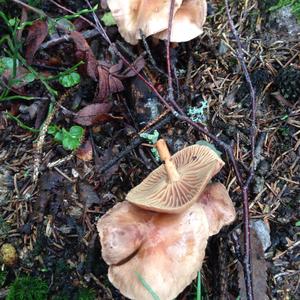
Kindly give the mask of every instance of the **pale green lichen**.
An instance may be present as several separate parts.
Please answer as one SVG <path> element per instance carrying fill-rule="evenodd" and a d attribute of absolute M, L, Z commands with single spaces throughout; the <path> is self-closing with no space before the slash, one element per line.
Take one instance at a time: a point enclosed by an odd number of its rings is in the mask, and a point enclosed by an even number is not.
<path fill-rule="evenodd" d="M 208 104 L 206 100 L 204 100 L 200 102 L 200 106 L 195 107 L 189 106 L 188 109 L 187 114 L 190 118 L 193 121 L 199 123 L 203 123 L 206 121 L 207 117 L 205 111 L 205 110 L 208 106 Z"/>
<path fill-rule="evenodd" d="M 154 130 L 152 134 L 150 133 L 142 133 L 141 132 L 140 137 L 143 138 L 149 142 L 149 143 L 154 144 L 156 143 L 159 137 L 159 132 L 156 130 Z M 159 161 L 160 159 L 158 152 L 156 148 L 152 148 L 151 151 L 156 160 Z"/>

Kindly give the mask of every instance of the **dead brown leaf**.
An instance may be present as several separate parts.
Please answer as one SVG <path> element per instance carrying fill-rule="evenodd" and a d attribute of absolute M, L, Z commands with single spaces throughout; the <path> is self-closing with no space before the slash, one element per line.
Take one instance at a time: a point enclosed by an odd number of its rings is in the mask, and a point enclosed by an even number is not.
<path fill-rule="evenodd" d="M 89 139 L 82 143 L 81 145 L 77 151 L 76 152 L 76 156 L 80 159 L 84 161 L 91 161 L 93 157 L 93 149 L 91 141 Z"/>
<path fill-rule="evenodd" d="M 81 33 L 80 33 L 76 31 L 72 31 L 70 35 L 74 42 L 75 43 L 76 51 L 75 55 L 78 61 L 84 61 L 85 64 L 80 66 L 79 69 L 82 73 L 86 74 L 90 77 L 95 81 L 97 81 L 98 73 L 97 68 L 98 62 L 95 57 L 89 45 L 86 40 Z"/>
<path fill-rule="evenodd" d="M 83 182 L 80 182 L 79 185 L 80 198 L 87 208 L 91 208 L 91 206 L 95 204 L 98 205 L 100 204 L 100 199 L 92 186 Z"/>
<path fill-rule="evenodd" d="M 107 121 L 114 118 L 109 114 L 112 106 L 112 104 L 107 102 L 103 102 L 103 103 L 92 104 L 88 105 L 82 109 L 78 112 L 74 119 L 74 122 L 81 125 L 88 126 L 94 125 L 99 123 Z"/>
<path fill-rule="evenodd" d="M 28 33 L 26 41 L 27 46 L 26 49 L 25 57 L 28 64 L 32 64 L 34 55 L 37 51 L 42 43 L 44 41 L 48 34 L 48 26 L 46 22 L 41 20 L 37 20 L 33 22 L 33 23 L 28 29 Z"/>

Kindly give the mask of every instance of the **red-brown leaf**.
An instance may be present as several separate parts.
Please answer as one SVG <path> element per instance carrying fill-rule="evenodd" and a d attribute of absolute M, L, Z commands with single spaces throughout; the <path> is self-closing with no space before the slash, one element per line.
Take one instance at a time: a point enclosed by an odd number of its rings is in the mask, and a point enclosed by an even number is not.
<path fill-rule="evenodd" d="M 35 54 L 46 37 L 47 37 L 48 33 L 48 26 L 46 22 L 41 20 L 38 20 L 33 22 L 33 24 L 29 27 L 26 42 L 27 46 L 26 49 L 25 57 L 28 64 L 32 64 L 33 58 Z"/>
<path fill-rule="evenodd" d="M 142 70 L 145 65 L 145 61 L 144 58 L 140 56 L 132 63 L 132 65 L 135 69 L 135 71 L 133 70 L 129 67 L 123 71 L 120 75 L 123 77 L 127 78 L 131 77 L 136 76 L 136 73 L 138 73 Z"/>
<path fill-rule="evenodd" d="M 94 102 L 98 102 L 103 103 L 101 102 L 107 101 L 108 96 L 110 95 L 109 82 L 109 72 L 105 69 L 100 66 L 99 65 L 97 69 L 98 71 L 98 79 L 99 77 L 98 87 L 96 93 L 95 92 Z"/>
<path fill-rule="evenodd" d="M 81 125 L 88 126 L 94 125 L 99 123 L 102 122 L 112 119 L 112 117 L 107 113 L 109 113 L 112 106 L 112 104 L 107 102 L 102 102 L 104 103 L 92 104 L 88 105 L 82 109 L 78 112 L 74 119 L 74 122 Z"/>
<path fill-rule="evenodd" d="M 82 73 L 86 74 L 94 80 L 97 81 L 98 74 L 97 73 L 97 67 L 98 63 L 89 45 L 85 39 L 82 34 L 76 31 L 73 31 L 70 35 L 73 40 L 75 44 L 76 49 L 76 53 L 75 54 L 79 62 L 80 61 L 84 61 L 86 63 L 78 68 Z"/>
<path fill-rule="evenodd" d="M 116 77 L 112 75 L 109 75 L 109 89 L 111 93 L 115 93 L 120 92 L 124 90 L 124 87 L 121 81 L 121 80 Z"/>
<path fill-rule="evenodd" d="M 80 159 L 84 161 L 91 161 L 93 157 L 93 149 L 91 141 L 89 139 L 87 140 L 81 144 L 79 148 L 76 152 L 76 156 Z"/>

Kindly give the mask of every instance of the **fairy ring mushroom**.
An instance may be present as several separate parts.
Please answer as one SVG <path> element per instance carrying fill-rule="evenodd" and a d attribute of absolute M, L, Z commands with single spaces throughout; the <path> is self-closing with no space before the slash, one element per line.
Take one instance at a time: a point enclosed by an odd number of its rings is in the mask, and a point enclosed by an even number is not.
<path fill-rule="evenodd" d="M 220 157 L 209 147 L 197 144 L 187 147 L 171 156 L 166 145 L 165 141 L 161 139 L 156 144 L 157 149 L 164 164 L 153 171 L 137 186 L 130 190 L 126 197 L 126 200 L 142 208 L 149 210 L 166 213 L 177 213 L 182 212 L 192 205 L 200 195 L 213 176 L 217 174 L 224 164 Z"/>
<path fill-rule="evenodd" d="M 167 32 L 171 0 L 163 0 L 165 1 L 155 0 L 148 1 L 142 0 L 107 0 L 107 4 L 117 24 L 120 33 L 125 40 L 129 43 L 135 45 L 141 37 L 140 31 L 142 31 L 146 38 L 151 35 L 159 39 L 167 39 Z M 203 26 L 206 18 L 207 10 L 207 5 L 206 0 L 175 0 L 174 7 L 174 12 L 170 42 L 183 42 L 188 41 L 200 35 L 203 31 Z"/>
<path fill-rule="evenodd" d="M 234 207 L 225 187 L 220 184 L 210 184 L 198 198 L 196 202 L 186 210 L 178 214 L 166 214 L 144 210 L 126 201 L 117 204 L 98 221 L 97 227 L 102 248 L 102 257 L 109 266 L 108 277 L 111 282 L 122 294 L 130 299 L 143 300 L 153 299 L 141 278 L 161 300 L 169 300 L 173 299 L 196 278 L 197 274 L 201 267 L 205 253 L 208 237 L 218 232 L 222 226 L 229 224 L 235 219 Z"/>

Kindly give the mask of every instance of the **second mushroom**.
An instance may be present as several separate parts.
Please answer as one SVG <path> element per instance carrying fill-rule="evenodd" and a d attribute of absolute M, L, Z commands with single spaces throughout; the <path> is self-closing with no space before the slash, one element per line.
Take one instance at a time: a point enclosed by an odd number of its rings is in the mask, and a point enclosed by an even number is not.
<path fill-rule="evenodd" d="M 208 237 L 219 232 L 222 226 L 229 224 L 235 219 L 235 209 L 226 189 L 221 183 L 207 184 L 210 180 L 220 169 L 224 164 L 215 152 L 206 146 L 193 145 L 182 150 L 170 157 L 166 151 L 164 142 L 160 140 L 158 147 L 161 157 L 166 163 L 152 172 L 144 181 L 127 195 L 127 200 L 117 204 L 98 221 L 97 227 L 102 248 L 102 257 L 109 266 L 108 276 L 113 285 L 120 290 L 122 294 L 131 299 L 153 299 L 146 285 L 162 300 L 170 300 L 175 298 L 196 276 L 201 267 L 205 253 Z"/>

